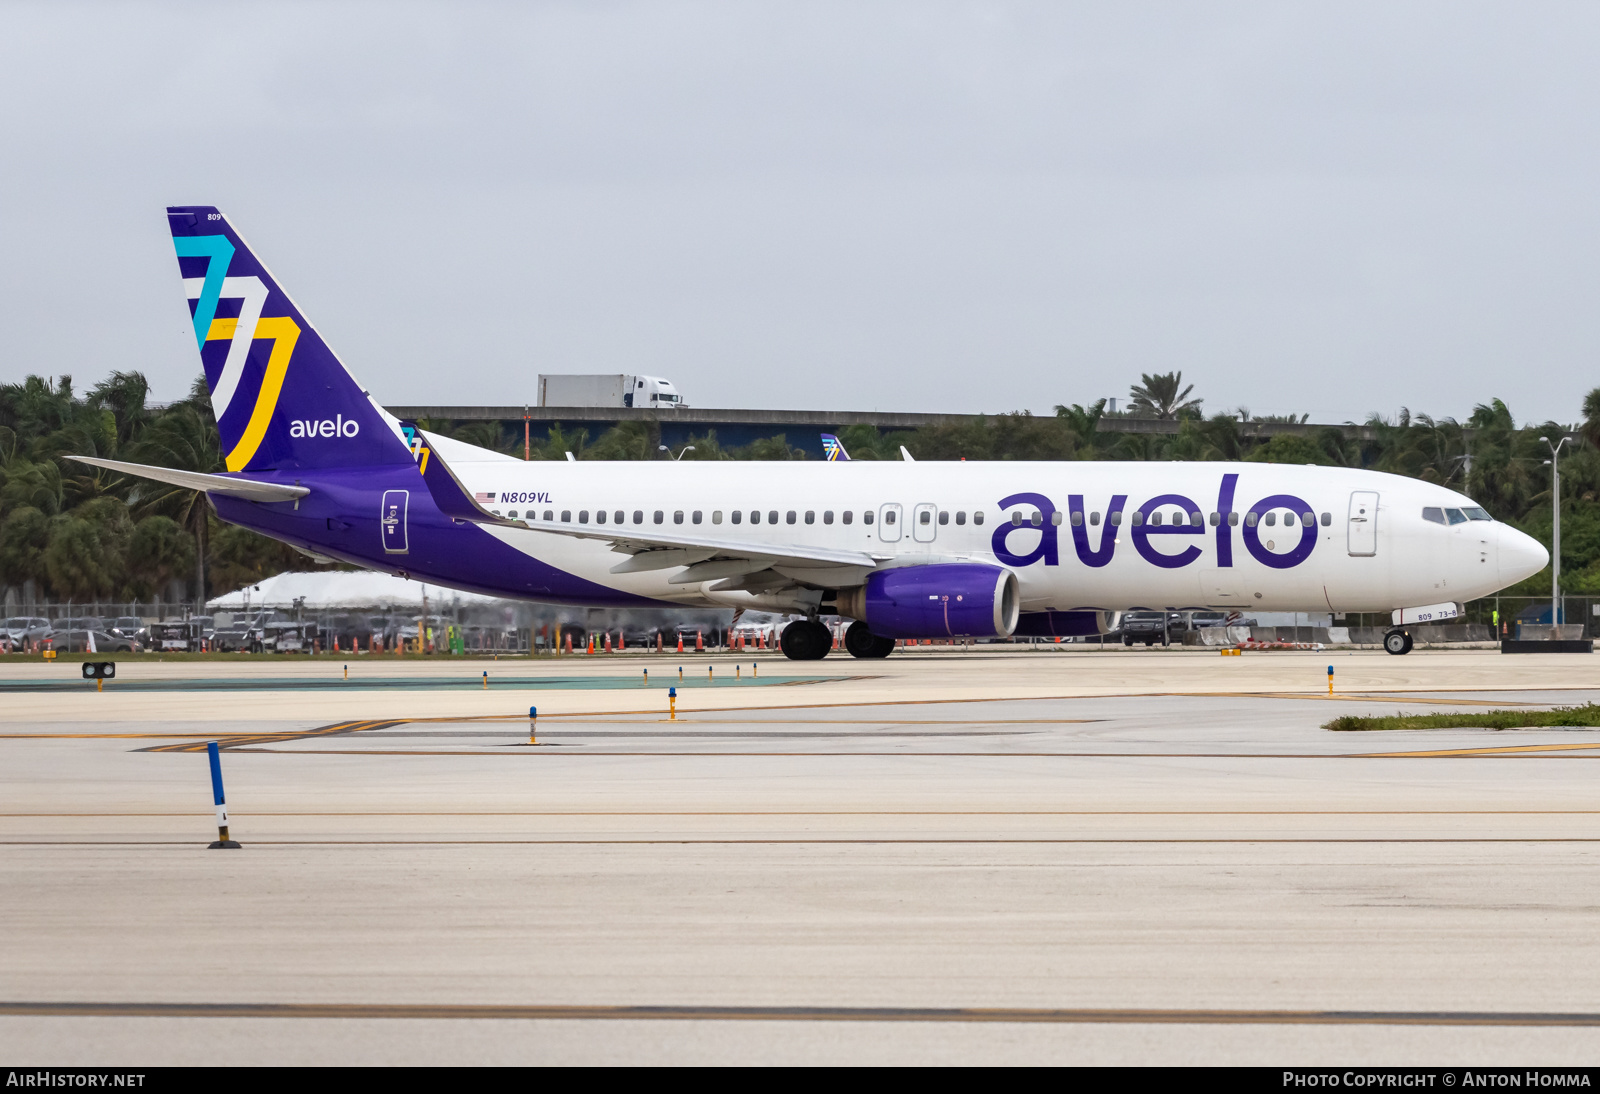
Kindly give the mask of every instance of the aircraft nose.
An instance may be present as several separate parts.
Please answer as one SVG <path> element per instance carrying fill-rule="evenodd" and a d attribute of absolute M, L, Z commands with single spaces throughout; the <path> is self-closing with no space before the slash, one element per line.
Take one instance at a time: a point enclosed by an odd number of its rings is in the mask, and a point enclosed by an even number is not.
<path fill-rule="evenodd" d="M 1546 548 L 1535 539 L 1517 530 L 1501 524 L 1499 531 L 1498 558 L 1500 580 L 1503 586 L 1514 584 L 1541 571 L 1549 564 L 1550 556 Z"/>

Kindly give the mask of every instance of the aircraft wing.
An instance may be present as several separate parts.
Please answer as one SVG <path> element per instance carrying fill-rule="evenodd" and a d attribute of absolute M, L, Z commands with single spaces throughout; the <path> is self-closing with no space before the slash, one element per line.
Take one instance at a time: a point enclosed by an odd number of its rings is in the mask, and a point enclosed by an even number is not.
<path fill-rule="evenodd" d="M 227 475 L 203 473 L 90 457 L 68 455 L 68 459 L 189 489 L 238 497 L 257 502 L 273 502 L 288 501 L 303 497 L 311 492 L 307 487 L 256 481 Z"/>

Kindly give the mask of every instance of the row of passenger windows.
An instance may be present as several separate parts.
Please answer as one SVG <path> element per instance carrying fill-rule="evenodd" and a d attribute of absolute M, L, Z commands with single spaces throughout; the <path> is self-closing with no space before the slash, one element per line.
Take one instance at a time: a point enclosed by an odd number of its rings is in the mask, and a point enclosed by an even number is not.
<path fill-rule="evenodd" d="M 1159 509 L 1150 515 L 1148 523 L 1153 526 L 1219 526 L 1225 518 L 1230 527 L 1240 525 L 1242 514 L 1211 512 L 1208 520 L 1199 510 L 1187 513 L 1177 509 L 1168 515 Z M 728 522 L 737 525 L 747 520 L 751 525 L 767 524 L 816 524 L 817 511 L 781 511 L 735 510 L 727 514 Z M 625 510 L 608 511 L 593 511 L 593 522 L 598 525 L 627 523 L 629 514 Z M 1283 511 L 1282 522 L 1287 526 L 1316 524 L 1318 520 L 1316 513 Z M 1271 528 L 1279 522 L 1278 510 L 1259 515 L 1252 512 L 1243 516 L 1243 524 L 1254 528 L 1260 522 Z M 1034 509 L 1026 518 L 1020 509 L 1010 513 L 1011 524 L 1019 526 L 1026 522 L 1036 527 L 1044 524 L 1043 512 Z M 1070 513 L 1072 527 L 1101 524 L 1100 511 Z M 949 525 L 953 516 L 955 525 L 962 526 L 968 523 L 967 511 L 940 511 L 936 514 L 938 525 Z M 915 515 L 922 525 L 933 523 L 935 513 L 923 508 Z M 1145 523 L 1144 513 L 1134 512 L 1128 515 L 1128 523 L 1137 528 Z M 649 514 L 651 524 L 666 523 L 666 511 L 656 510 Z M 1445 523 L 1439 509 L 1424 509 L 1424 518 Z M 689 524 L 703 524 L 704 511 L 696 510 L 687 514 Z M 838 515 L 840 524 L 851 525 L 854 520 L 854 511 L 842 511 Z M 634 525 L 646 523 L 646 511 L 635 510 L 630 514 Z M 591 522 L 591 510 L 578 510 L 576 523 L 587 524 Z M 835 511 L 826 510 L 821 512 L 821 524 L 835 524 Z M 710 513 L 710 524 L 719 525 L 724 522 L 724 511 L 717 510 Z M 685 524 L 686 511 L 672 511 L 671 518 L 673 524 Z M 866 525 L 874 524 L 875 512 L 867 510 L 861 513 L 861 522 Z M 1109 514 L 1109 524 L 1120 526 L 1125 515 L 1119 511 Z M 1061 525 L 1067 515 L 1055 510 L 1050 518 L 1053 525 Z M 974 511 L 971 515 L 972 525 L 984 524 L 984 512 Z M 891 509 L 883 514 L 885 524 L 896 523 L 896 511 Z M 543 510 L 542 521 L 557 521 L 556 510 Z M 561 510 L 559 522 L 572 523 L 572 510 Z M 1472 519 L 1491 519 L 1480 509 L 1469 509 Z M 1324 527 L 1332 524 L 1332 514 L 1324 511 L 1319 518 Z M 1453 524 L 1466 519 L 1459 510 L 1450 510 Z M 542 519 L 537 510 L 527 510 L 526 520 Z M 510 510 L 506 516 L 519 519 L 519 510 Z"/>
<path fill-rule="evenodd" d="M 818 515 L 816 511 L 766 511 L 752 510 L 747 512 L 735 510 L 727 514 L 728 522 L 737 525 L 746 521 L 754 525 L 763 524 L 763 515 L 767 524 L 816 524 Z M 625 510 L 610 511 L 596 510 L 592 515 L 595 524 L 625 524 L 629 515 Z M 843 511 L 838 514 L 839 524 L 848 525 L 854 524 L 854 511 Z M 690 524 L 703 524 L 704 511 L 696 510 L 686 514 Z M 661 524 L 666 523 L 666 511 L 657 510 L 650 514 L 650 523 Z M 821 523 L 828 526 L 835 523 L 835 510 L 821 511 Z M 634 510 L 631 515 L 633 525 L 646 523 L 646 511 Z M 710 523 L 716 525 L 724 524 L 724 511 L 717 510 L 710 513 Z M 955 525 L 965 525 L 969 519 L 966 511 L 956 511 L 953 515 Z M 875 513 L 868 509 L 860 514 L 862 524 L 871 525 L 875 522 Z M 590 510 L 578 510 L 576 523 L 589 524 L 591 519 Z M 671 516 L 672 524 L 685 524 L 686 511 L 674 511 Z M 938 524 L 947 525 L 951 522 L 952 512 L 942 510 L 938 515 Z M 570 523 L 574 520 L 572 510 L 561 510 L 559 522 Z M 973 525 L 982 525 L 985 521 L 983 512 L 972 512 L 971 518 Z M 542 520 L 553 523 L 557 519 L 554 510 L 543 510 Z M 891 509 L 884 514 L 884 523 L 896 523 L 896 513 Z M 528 510 L 522 519 L 533 520 L 541 519 L 537 510 Z M 929 524 L 933 521 L 931 512 L 923 511 L 920 515 L 922 524 Z M 504 515 L 514 519 L 519 519 L 519 510 L 511 510 Z"/>
<path fill-rule="evenodd" d="M 1486 511 L 1478 507 L 1463 507 L 1459 509 L 1453 508 L 1425 507 L 1422 511 L 1423 519 L 1432 523 L 1453 525 L 1464 523 L 1470 520 L 1489 521 L 1493 519 Z"/>

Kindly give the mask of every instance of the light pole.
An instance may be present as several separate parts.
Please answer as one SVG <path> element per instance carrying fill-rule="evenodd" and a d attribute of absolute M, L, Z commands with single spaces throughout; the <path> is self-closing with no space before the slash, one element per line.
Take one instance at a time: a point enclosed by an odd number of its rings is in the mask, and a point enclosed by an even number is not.
<path fill-rule="evenodd" d="M 1552 458 L 1544 462 L 1552 466 L 1552 503 L 1553 525 L 1552 560 L 1552 626 L 1560 623 L 1560 600 L 1559 587 L 1560 565 L 1560 516 L 1559 451 L 1567 443 L 1568 437 L 1563 437 L 1553 445 L 1548 437 L 1540 437 L 1552 451 Z"/>
<path fill-rule="evenodd" d="M 672 457 L 675 463 L 681 460 L 686 452 L 695 450 L 695 446 L 689 444 L 681 450 L 676 457 Z M 658 445 L 658 451 L 667 452 L 670 457 L 672 452 L 667 445 Z"/>

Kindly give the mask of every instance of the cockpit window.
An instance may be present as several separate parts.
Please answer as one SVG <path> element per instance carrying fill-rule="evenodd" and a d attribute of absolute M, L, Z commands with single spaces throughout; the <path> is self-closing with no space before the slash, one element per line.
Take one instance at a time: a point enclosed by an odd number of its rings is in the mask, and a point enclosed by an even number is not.
<path fill-rule="evenodd" d="M 1493 519 L 1487 511 L 1479 507 L 1463 507 L 1463 511 L 1470 520 L 1481 521 L 1491 521 Z"/>
<path fill-rule="evenodd" d="M 1434 507 L 1425 507 L 1422 511 L 1422 515 L 1424 520 L 1439 524 L 1447 524 L 1442 508 Z"/>
<path fill-rule="evenodd" d="M 1452 508 L 1444 510 L 1451 525 L 1454 525 L 1467 522 L 1468 517 L 1459 509 Z"/>

